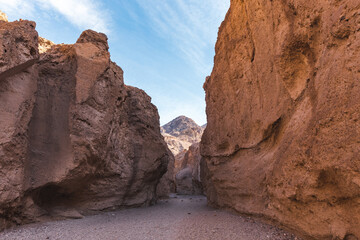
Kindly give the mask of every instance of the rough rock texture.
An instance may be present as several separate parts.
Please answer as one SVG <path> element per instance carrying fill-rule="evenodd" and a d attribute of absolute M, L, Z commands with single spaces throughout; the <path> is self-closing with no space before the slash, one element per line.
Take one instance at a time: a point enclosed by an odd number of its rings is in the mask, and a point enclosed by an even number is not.
<path fill-rule="evenodd" d="M 206 193 L 211 205 L 235 210 L 242 213 L 253 214 L 275 221 L 307 237 L 317 239 L 360 239 L 360 72 L 360 4 L 358 0 L 328 1 L 285 0 L 232 0 L 230 9 L 220 29 L 217 43 L 214 69 L 204 86 L 206 93 L 208 124 L 202 139 L 201 152 L 205 159 L 205 169 Z"/>
<path fill-rule="evenodd" d="M 176 192 L 180 194 L 195 195 L 199 195 L 203 193 L 203 190 L 201 180 L 200 172 L 201 160 L 202 158 L 200 154 L 200 144 L 198 143 L 193 144 L 183 156 L 183 159 L 179 160 L 181 163 L 181 167 L 177 172 L 175 178 L 176 188 Z"/>
<path fill-rule="evenodd" d="M 168 196 L 168 192 L 175 192 L 175 176 L 179 171 L 183 169 L 182 163 L 187 152 L 192 144 L 199 143 L 203 132 L 203 128 L 198 125 L 191 119 L 184 116 L 180 116 L 161 127 L 161 131 L 166 143 L 167 143 L 169 148 L 175 157 L 176 158 L 169 160 L 168 171 L 162 178 L 158 187 L 158 196 Z M 188 190 L 187 192 L 197 193 L 197 191 Z M 192 181 L 190 180 L 186 182 L 192 183 Z M 181 192 L 184 194 L 186 193 L 183 191 Z M 181 179 L 185 179 L 182 176 Z"/>
<path fill-rule="evenodd" d="M 157 196 L 160 198 L 169 198 L 170 193 L 175 193 L 176 191 L 176 189 L 174 177 L 174 167 L 175 159 L 173 155 L 169 149 L 168 151 L 169 159 L 166 172 L 162 177 L 160 180 L 159 184 L 157 186 Z"/>
<path fill-rule="evenodd" d="M 31 117 L 35 99 L 35 94 L 37 83 L 37 67 L 35 64 L 39 56 L 37 48 L 37 35 L 34 22 L 25 21 L 8 23 L 0 20 L 0 230 L 5 226 L 6 218 L 14 212 L 20 204 L 23 188 L 24 164 L 26 160 L 28 139 L 27 136 L 28 125 Z"/>
<path fill-rule="evenodd" d="M 157 200 L 156 187 L 166 170 L 171 155 L 160 133 L 159 118 L 156 107 L 151 104 L 151 98 L 142 90 L 124 85 L 122 71 L 115 63 L 111 62 L 108 50 L 107 37 L 103 34 L 88 30 L 82 33 L 75 45 L 55 45 L 38 59 L 38 36 L 33 22 L 21 21 L 12 23 L 0 22 L 0 54 L 0 108 L 1 112 L 0 139 L 0 229 L 11 223 L 23 223 L 54 218 L 72 217 L 77 218 L 95 211 L 127 207 L 146 206 Z"/>
<path fill-rule="evenodd" d="M 6 14 L 1 11 L 0 12 L 0 21 L 3 21 L 8 22 L 8 19 Z"/>
<path fill-rule="evenodd" d="M 49 50 L 50 48 L 51 50 L 51 47 L 55 45 L 55 43 L 51 41 L 41 37 L 39 37 L 38 40 L 38 46 L 39 52 L 40 54 L 45 52 Z"/>
<path fill-rule="evenodd" d="M 185 150 L 189 149 L 190 146 L 195 143 L 200 142 L 203 132 L 203 128 L 198 125 L 190 118 L 184 116 L 180 116 L 161 127 L 161 129 L 163 136 L 169 147 L 169 148 L 175 156 Z"/>

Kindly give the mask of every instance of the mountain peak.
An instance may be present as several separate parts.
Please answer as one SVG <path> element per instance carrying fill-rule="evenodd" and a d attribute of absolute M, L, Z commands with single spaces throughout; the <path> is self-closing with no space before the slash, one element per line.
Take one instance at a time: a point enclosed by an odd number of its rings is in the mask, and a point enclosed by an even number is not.
<path fill-rule="evenodd" d="M 199 130 L 202 128 L 193 120 L 192 119 L 182 115 L 176 118 L 163 126 L 164 132 L 171 135 L 176 136 L 182 135 L 183 132 L 188 129 Z"/>

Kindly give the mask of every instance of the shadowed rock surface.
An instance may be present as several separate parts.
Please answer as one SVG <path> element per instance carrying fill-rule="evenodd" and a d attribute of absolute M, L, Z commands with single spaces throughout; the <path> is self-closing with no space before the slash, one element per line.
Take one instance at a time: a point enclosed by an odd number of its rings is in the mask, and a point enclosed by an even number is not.
<path fill-rule="evenodd" d="M 124 85 L 123 72 L 115 63 L 111 62 L 106 35 L 89 30 L 84 31 L 74 45 L 55 45 L 39 58 L 38 37 L 34 22 L 22 21 L 8 23 L 0 20 L 0 108 L 1 112 L 0 139 L 0 229 L 15 223 L 19 224 L 56 218 L 78 217 L 98 211 L 129 207 L 147 206 L 157 201 L 156 188 L 162 175 L 166 172 L 168 163 L 172 156 L 160 133 L 159 118 L 156 107 L 151 102 L 151 98 L 142 90 Z"/>
<path fill-rule="evenodd" d="M 205 82 L 208 122 L 201 144 L 201 152 L 205 160 L 205 172 L 206 192 L 210 205 L 271 219 L 309 238 L 318 239 L 360 239 L 360 109 L 360 3 L 354 0 L 334 1 L 277 0 L 272 1 L 252 0 L 232 0 L 230 9 L 220 29 L 216 49 L 215 64 L 211 75 Z"/>
<path fill-rule="evenodd" d="M 176 188 L 176 192 L 180 194 L 193 195 L 199 195 L 203 194 L 203 189 L 201 181 L 200 170 L 202 158 L 200 154 L 200 150 L 199 143 L 194 143 L 196 144 L 191 145 L 187 152 L 183 155 L 183 159 L 179 160 L 181 163 L 181 167 L 177 172 L 175 176 Z"/>

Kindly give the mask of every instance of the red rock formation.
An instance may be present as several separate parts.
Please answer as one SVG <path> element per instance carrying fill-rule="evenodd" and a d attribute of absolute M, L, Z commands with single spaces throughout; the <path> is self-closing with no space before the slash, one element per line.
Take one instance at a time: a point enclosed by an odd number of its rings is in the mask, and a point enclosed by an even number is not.
<path fill-rule="evenodd" d="M 0 21 L 0 120 L 0 231 L 5 225 L 4 218 L 14 215 L 19 210 L 18 207 L 21 203 L 21 198 L 24 192 L 23 185 L 24 170 L 23 166 L 26 161 L 28 140 L 27 135 L 28 126 L 31 117 L 35 99 L 35 94 L 37 83 L 37 67 L 36 63 L 39 57 L 37 46 L 37 35 L 34 22 L 25 21 L 8 23 L 4 21 Z"/>
<path fill-rule="evenodd" d="M 115 63 L 111 62 L 106 35 L 89 30 L 84 31 L 75 45 L 55 45 L 38 59 L 38 36 L 33 22 L 23 21 L 10 23 L 0 22 L 1 37 L 0 42 L 0 108 L 1 112 L 0 139 L 0 229 L 9 223 L 23 223 L 59 217 L 75 217 L 101 210 L 149 205 L 156 200 L 156 187 L 161 177 L 165 173 L 169 161 L 172 157 L 160 133 L 159 118 L 156 107 L 151 104 L 151 99 L 144 91 L 123 84 L 123 71 Z"/>
<path fill-rule="evenodd" d="M 360 122 L 360 3 L 354 0 L 333 1 L 277 0 L 267 1 L 259 0 L 232 0 L 230 9 L 219 31 L 213 72 L 205 83 L 208 123 L 201 144 L 201 151 L 206 161 L 205 168 L 206 192 L 211 205 L 235 210 L 242 213 L 252 214 L 273 220 L 305 236 L 317 239 L 351 239 L 360 238 Z"/>

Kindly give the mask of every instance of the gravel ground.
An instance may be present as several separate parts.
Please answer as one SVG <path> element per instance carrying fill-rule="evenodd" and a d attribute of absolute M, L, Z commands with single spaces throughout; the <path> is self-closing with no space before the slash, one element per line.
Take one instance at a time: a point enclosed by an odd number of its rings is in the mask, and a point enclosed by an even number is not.
<path fill-rule="evenodd" d="M 146 208 L 132 209 L 103 213 L 99 215 L 85 217 L 82 219 L 60 221 L 28 225 L 7 230 L 0 234 L 0 239 L 8 240 L 44 240 L 48 239 L 55 240 L 121 240 L 129 239 L 134 240 L 145 240 L 149 239 L 164 240 L 174 239 L 195 240 L 224 240 L 228 239 L 233 240 L 293 240 L 300 239 L 291 234 L 285 232 L 276 228 L 259 222 L 247 217 L 243 217 L 222 211 L 213 209 L 206 206 L 206 198 L 201 196 L 180 196 L 174 195 L 168 200 L 162 200 L 157 205 Z"/>

